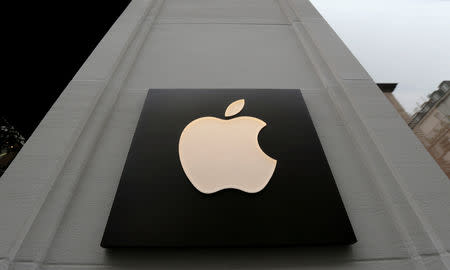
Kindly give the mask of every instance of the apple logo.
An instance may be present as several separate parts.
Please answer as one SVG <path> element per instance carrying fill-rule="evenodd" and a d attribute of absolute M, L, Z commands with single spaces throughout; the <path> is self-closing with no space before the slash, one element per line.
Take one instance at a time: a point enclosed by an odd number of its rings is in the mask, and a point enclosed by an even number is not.
<path fill-rule="evenodd" d="M 251 193 L 259 192 L 267 185 L 273 174 L 277 161 L 264 153 L 260 147 L 257 138 L 260 131 L 267 124 L 258 118 L 243 116 L 227 120 L 211 117 L 203 117 L 194 120 L 187 125 L 182 132 L 179 141 L 179 157 L 185 174 L 196 189 L 203 193 L 210 194 L 223 189 L 232 188 Z M 245 103 L 244 98 L 230 103 L 225 112 L 225 117 L 232 117 L 241 111 Z"/>

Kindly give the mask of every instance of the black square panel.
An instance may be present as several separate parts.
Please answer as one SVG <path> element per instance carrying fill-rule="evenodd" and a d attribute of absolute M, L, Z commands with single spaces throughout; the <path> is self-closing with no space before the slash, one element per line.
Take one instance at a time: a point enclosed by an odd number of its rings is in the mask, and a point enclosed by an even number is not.
<path fill-rule="evenodd" d="M 353 244 L 356 239 L 322 148 L 300 90 L 216 89 L 191 89 L 155 90 L 151 89 L 148 94 L 133 138 L 101 244 L 105 248 L 120 247 L 164 247 L 213 246 L 217 247 Z M 268 184 L 259 191 L 252 193 L 230 188 L 207 194 L 200 191 L 192 184 L 183 169 L 179 153 L 179 143 L 182 132 L 191 122 L 202 117 L 212 117 L 229 121 L 245 117 L 257 118 L 267 123 L 256 137 L 263 152 L 276 161 L 276 166 Z M 243 99 L 245 103 L 241 111 L 231 117 L 225 117 L 224 113 L 230 104 Z M 199 152 L 208 150 L 199 143 Z M 210 158 L 214 159 L 218 156 L 215 152 Z"/>

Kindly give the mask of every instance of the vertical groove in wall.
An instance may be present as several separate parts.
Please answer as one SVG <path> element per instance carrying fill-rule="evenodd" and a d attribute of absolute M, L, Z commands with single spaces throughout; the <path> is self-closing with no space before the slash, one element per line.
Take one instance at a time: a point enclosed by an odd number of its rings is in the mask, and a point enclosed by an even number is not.
<path fill-rule="evenodd" d="M 315 43 L 309 36 L 298 18 L 294 19 L 292 15 L 292 7 L 288 0 L 279 0 L 280 5 L 284 13 L 291 23 L 299 40 L 307 52 L 311 62 L 325 87 L 327 88 L 331 98 L 336 106 L 337 111 L 341 115 L 343 119 L 347 120 L 340 106 L 336 103 L 338 99 L 334 95 L 334 91 L 339 90 L 346 92 L 342 89 L 346 86 L 341 84 L 338 78 L 333 72 L 331 67 L 323 60 L 321 55 L 317 50 L 315 45 L 310 45 Z M 402 214 L 396 208 L 390 197 L 388 190 L 380 179 L 376 179 L 376 175 L 368 162 L 369 157 L 364 153 L 363 149 L 354 134 L 356 134 L 348 124 L 345 125 L 355 139 L 354 142 L 358 145 L 357 148 L 364 158 L 366 168 L 370 171 L 375 183 L 384 199 L 385 205 L 389 212 L 404 240 L 408 248 L 411 258 L 415 259 L 417 269 L 427 269 L 423 260 L 422 256 L 418 251 L 408 229 L 404 224 L 406 220 L 399 218 Z M 417 213 L 415 208 L 410 201 L 405 193 L 405 189 L 401 187 L 401 183 L 397 182 L 399 190 L 408 203 L 411 209 L 415 214 L 418 224 L 421 224 L 421 227 L 427 227 L 421 217 L 420 213 Z M 437 237 L 433 231 L 425 230 L 438 252 L 438 254 L 444 254 L 443 250 L 443 246 L 436 242 Z M 396 179 L 394 171 L 387 164 L 383 164 L 389 167 L 391 173 L 394 179 Z M 352 106 L 352 103 L 348 101 L 347 105 Z M 342 95 L 346 97 L 345 93 Z M 362 122 L 360 125 L 364 125 Z"/>

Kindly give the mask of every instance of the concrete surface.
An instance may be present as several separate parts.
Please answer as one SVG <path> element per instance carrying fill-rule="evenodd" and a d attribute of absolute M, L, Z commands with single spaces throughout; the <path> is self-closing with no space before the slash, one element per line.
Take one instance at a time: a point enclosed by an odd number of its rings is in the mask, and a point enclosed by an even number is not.
<path fill-rule="evenodd" d="M 450 182 L 358 62 L 308 0 L 242 0 L 238 1 L 178 0 L 133 0 L 70 83 L 0 180 L 0 269 L 65 269 L 232 268 L 358 269 L 434 270 L 450 269 Z M 208 249 L 172 250 L 149 249 L 106 251 L 100 247 L 100 241 L 144 99 L 148 88 L 301 88 L 359 241 L 352 247 L 255 249 Z"/>

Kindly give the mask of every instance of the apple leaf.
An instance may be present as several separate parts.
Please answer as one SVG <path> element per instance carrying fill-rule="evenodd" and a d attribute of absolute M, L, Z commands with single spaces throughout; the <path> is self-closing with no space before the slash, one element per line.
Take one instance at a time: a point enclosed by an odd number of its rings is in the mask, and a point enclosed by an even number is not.
<path fill-rule="evenodd" d="M 227 108 L 225 112 L 225 117 L 228 117 L 233 116 L 240 112 L 243 108 L 245 104 L 245 100 L 244 99 L 240 99 L 240 100 L 235 101 L 230 104 Z"/>

